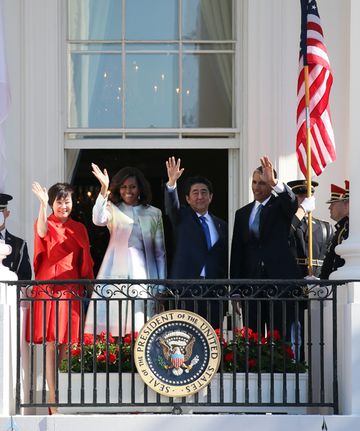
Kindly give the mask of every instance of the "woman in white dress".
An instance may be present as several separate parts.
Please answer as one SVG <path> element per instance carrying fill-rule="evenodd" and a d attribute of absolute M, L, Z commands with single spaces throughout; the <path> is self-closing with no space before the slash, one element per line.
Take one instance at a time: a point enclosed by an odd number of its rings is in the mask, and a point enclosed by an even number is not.
<path fill-rule="evenodd" d="M 106 168 L 102 171 L 96 164 L 92 164 L 92 172 L 101 184 L 101 189 L 93 208 L 93 223 L 98 226 L 107 226 L 110 232 L 110 240 L 97 277 L 99 279 L 166 279 L 166 257 L 162 216 L 160 209 L 154 207 L 149 204 L 151 197 L 150 185 L 140 170 L 132 167 L 126 167 L 117 172 L 113 178 L 109 188 L 109 178 Z M 85 332 L 94 333 L 94 307 L 96 303 L 96 334 L 106 331 L 111 332 L 113 336 L 123 336 L 134 331 L 139 331 L 147 318 L 153 314 L 154 304 L 152 300 L 147 300 L 147 316 L 144 315 L 144 303 L 142 299 L 149 297 L 148 285 L 98 285 L 94 290 L 86 316 L 85 327 Z M 110 297 L 121 300 L 121 330 L 119 330 L 119 301 L 114 300 L 104 301 L 102 297 Z M 106 315 L 107 301 L 109 305 L 109 324 L 107 328 Z M 141 298 L 133 301 L 123 299 L 129 297 Z M 153 288 L 150 294 L 156 294 Z M 132 319 L 134 319 L 134 326 L 132 329 Z"/>

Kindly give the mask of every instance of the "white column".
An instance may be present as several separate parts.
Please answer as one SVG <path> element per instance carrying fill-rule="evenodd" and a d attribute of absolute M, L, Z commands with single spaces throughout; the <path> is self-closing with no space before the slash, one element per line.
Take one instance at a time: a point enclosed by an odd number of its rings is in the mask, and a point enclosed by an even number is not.
<path fill-rule="evenodd" d="M 16 377 L 16 342 L 17 338 L 16 329 L 16 288 L 5 283 L 0 283 L 0 416 L 15 414 L 15 399 Z M 17 275 L 2 264 L 2 260 L 11 253 L 11 246 L 0 241 L 0 280 L 17 280 Z"/>
<path fill-rule="evenodd" d="M 350 6 L 349 29 L 350 33 L 349 62 L 349 141 L 348 161 L 350 172 L 350 227 L 349 238 L 336 247 L 336 252 L 345 259 L 345 265 L 330 275 L 330 279 L 355 279 L 360 280 L 360 223 L 356 222 L 360 213 L 360 195 L 358 191 L 360 184 L 360 178 L 358 174 L 360 155 L 360 131 L 358 125 L 359 121 L 360 75 L 360 52 L 358 43 L 360 39 L 360 28 L 358 24 L 360 19 L 360 2 L 356 0 L 350 0 Z M 360 387 L 358 383 L 360 379 L 360 369 L 359 365 L 360 349 L 359 337 L 360 329 L 360 282 L 346 284 L 338 288 L 338 350 L 339 392 L 340 414 L 360 415 Z"/>
<path fill-rule="evenodd" d="M 336 248 L 336 252 L 342 256 L 345 260 L 345 265 L 330 275 L 330 279 L 360 279 L 360 223 L 355 222 L 360 212 L 360 195 L 358 191 L 360 187 L 359 167 L 360 153 L 359 105 L 360 95 L 360 52 L 359 48 L 360 32 L 360 2 L 357 0 L 350 0 L 351 7 L 350 12 L 350 44 L 349 51 L 350 55 L 349 60 L 349 122 L 349 143 L 348 162 L 350 170 L 350 231 L 349 238 Z M 338 144 L 338 151 L 341 151 L 341 140 Z"/>

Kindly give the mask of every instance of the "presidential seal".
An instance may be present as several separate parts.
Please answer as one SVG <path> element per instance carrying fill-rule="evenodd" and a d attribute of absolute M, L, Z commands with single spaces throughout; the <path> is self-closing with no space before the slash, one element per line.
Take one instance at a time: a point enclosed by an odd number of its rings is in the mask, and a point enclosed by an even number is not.
<path fill-rule="evenodd" d="M 149 387 L 160 394 L 170 397 L 182 397 L 194 394 L 208 385 L 218 369 L 221 357 L 220 346 L 217 335 L 209 323 L 199 315 L 185 310 L 168 310 L 155 316 L 145 324 L 140 331 L 135 343 L 134 352 L 135 363 L 140 376 Z"/>

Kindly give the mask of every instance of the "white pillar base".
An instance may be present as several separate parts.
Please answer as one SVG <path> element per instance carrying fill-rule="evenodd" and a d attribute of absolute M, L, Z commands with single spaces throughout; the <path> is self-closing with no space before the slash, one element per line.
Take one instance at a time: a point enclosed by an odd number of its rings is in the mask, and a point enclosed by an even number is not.
<path fill-rule="evenodd" d="M 358 383 L 360 379 L 360 369 L 359 365 L 360 349 L 359 339 L 360 325 L 360 302 L 353 298 L 355 297 L 354 293 L 360 289 L 360 283 L 350 283 L 338 287 L 338 364 L 339 390 L 339 406 L 340 414 L 349 415 L 360 415 L 360 387 Z"/>
<path fill-rule="evenodd" d="M 337 246 L 335 250 L 338 255 L 345 259 L 345 265 L 339 268 L 335 271 L 331 273 L 329 278 L 332 280 L 360 280 L 360 242 L 356 240 L 352 240 L 351 235 L 350 238 L 344 241 Z"/>

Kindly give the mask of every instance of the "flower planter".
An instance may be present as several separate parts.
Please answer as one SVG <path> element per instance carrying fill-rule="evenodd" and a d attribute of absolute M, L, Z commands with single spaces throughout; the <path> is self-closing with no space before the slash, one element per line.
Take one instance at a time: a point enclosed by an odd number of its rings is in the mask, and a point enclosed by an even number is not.
<path fill-rule="evenodd" d="M 222 377 L 222 383 L 220 373 L 215 377 L 211 383 L 211 402 L 236 403 L 246 403 L 244 402 L 264 404 L 273 402 L 276 403 L 296 403 L 296 374 L 292 373 L 288 373 L 284 375 L 280 373 L 274 373 L 272 382 L 270 373 L 261 373 L 260 382 L 257 373 L 248 373 L 248 400 L 246 400 L 246 377 L 245 373 L 237 373 L 235 377 L 235 383 L 232 373 L 224 373 Z M 307 373 L 302 373 L 298 375 L 299 377 L 299 400 L 301 404 L 307 402 L 308 377 Z M 207 397 L 206 388 L 200 395 Z M 272 384 L 274 397 L 271 401 L 271 394 Z M 221 385 L 224 388 L 221 395 Z M 285 387 L 286 393 L 284 391 Z"/>
<path fill-rule="evenodd" d="M 220 374 L 216 375 L 209 386 L 199 391 L 197 395 L 186 398 L 186 406 L 182 408 L 185 413 L 186 409 L 216 412 L 233 410 L 238 411 L 263 411 L 302 412 L 298 408 L 289 408 L 280 404 L 296 403 L 296 376 L 293 372 L 285 375 L 278 373 L 273 374 L 273 384 L 271 382 L 271 375 L 267 373 L 261 373 L 261 388 L 258 390 L 258 373 L 248 373 L 248 403 L 259 404 L 255 407 L 231 407 L 232 403 L 244 404 L 246 400 L 246 386 L 245 373 L 237 373 L 234 385 L 232 373 L 224 373 L 221 378 Z M 122 394 L 119 399 L 119 375 L 115 373 L 109 373 L 109 399 L 106 398 L 106 373 L 96 373 L 96 399 L 94 399 L 93 382 L 94 377 L 92 373 L 84 373 L 84 402 L 81 406 L 61 408 L 60 412 L 78 412 L 89 411 L 93 412 L 108 411 L 131 411 L 130 404 L 139 403 L 145 403 L 145 385 L 138 374 L 134 374 L 134 390 L 133 399 L 131 395 L 131 373 L 124 373 L 121 377 Z M 81 373 L 71 373 L 71 399 L 68 398 L 68 373 L 59 373 L 59 402 L 69 404 L 81 404 Z M 308 377 L 307 373 L 300 373 L 299 378 L 299 403 L 307 403 L 307 387 Z M 171 410 L 171 406 L 152 406 L 148 407 L 137 405 L 132 408 L 138 411 L 154 411 L 167 413 Z M 159 396 L 162 403 L 167 403 L 171 400 L 166 397 L 160 396 L 148 387 L 147 392 L 147 403 L 156 403 Z M 224 407 L 214 406 L 205 406 L 204 403 L 213 403 L 228 404 Z M 273 403 L 279 403 L 279 407 L 270 407 L 265 404 Z M 182 398 L 174 398 L 173 403 L 182 403 Z M 274 400 L 271 400 L 271 390 L 273 385 Z M 103 406 L 89 406 L 93 404 L 103 404 Z M 122 404 L 128 404 L 128 407 L 121 407 Z M 235 386 L 235 398 L 232 390 Z M 112 406 L 104 406 L 104 404 L 112 404 Z M 195 407 L 194 403 L 202 405 Z M 257 396 L 261 393 L 261 399 Z M 286 389 L 286 399 L 284 389 Z M 84 404 L 88 404 L 87 408 Z"/>

